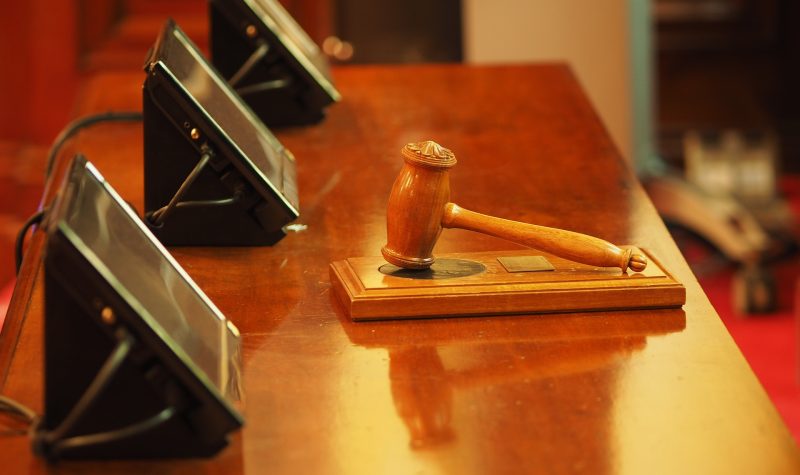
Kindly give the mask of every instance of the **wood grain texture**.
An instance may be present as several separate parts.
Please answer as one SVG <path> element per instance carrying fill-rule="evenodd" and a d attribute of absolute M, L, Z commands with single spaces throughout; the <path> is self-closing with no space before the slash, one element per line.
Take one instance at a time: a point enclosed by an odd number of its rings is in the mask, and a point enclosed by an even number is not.
<path fill-rule="evenodd" d="M 472 253 L 457 253 L 444 255 L 439 257 L 481 264 L 485 270 L 473 275 L 436 279 L 390 275 L 380 271 L 384 262 L 379 258 L 353 258 L 331 263 L 330 275 L 332 287 L 349 317 L 357 321 L 412 318 L 544 313 L 633 309 L 657 309 L 681 307 L 685 302 L 685 289 L 654 261 L 645 273 L 621 274 L 617 271 L 578 264 L 553 256 L 546 256 L 555 268 L 552 272 L 508 272 L 497 259 L 504 257 L 532 256 L 531 250 Z M 631 249 L 638 254 L 643 254 L 641 250 Z"/>
<path fill-rule="evenodd" d="M 268 248 L 174 248 L 171 252 L 227 317 L 242 331 L 246 426 L 220 455 L 212 460 L 133 462 L 69 462 L 50 469 L 30 454 L 27 437 L 3 437 L 0 448 L 5 473 L 432 473 L 799 473 L 800 461 L 797 446 L 708 301 L 629 168 L 619 156 L 571 73 L 561 65 L 478 67 L 432 66 L 339 68 L 333 73 L 344 100 L 329 109 L 327 119 L 318 126 L 277 131 L 279 138 L 297 156 L 301 219 L 309 227 Z M 455 202 L 511 219 L 574 230 L 617 243 L 634 243 L 651 251 L 687 290 L 685 309 L 636 311 L 353 323 L 338 306 L 327 276 L 329 263 L 353 256 L 378 256 L 385 241 L 385 213 L 389 190 L 400 169 L 396 153 L 404 144 L 430 138 L 449 145 L 461 162 L 450 172 Z M 2 393 L 42 410 L 41 295 L 37 254 L 28 254 L 21 279 L 32 284 L 18 289 L 0 341 Z M 136 125 L 107 125 L 83 133 L 64 153 L 82 149 L 124 198 L 142 210 L 142 129 Z M 139 107 L 142 72 L 96 75 L 79 112 Z M 513 243 L 466 231 L 449 230 L 438 239 L 437 253 L 519 250 Z M 510 193 L 497 193 L 497 181 Z"/>

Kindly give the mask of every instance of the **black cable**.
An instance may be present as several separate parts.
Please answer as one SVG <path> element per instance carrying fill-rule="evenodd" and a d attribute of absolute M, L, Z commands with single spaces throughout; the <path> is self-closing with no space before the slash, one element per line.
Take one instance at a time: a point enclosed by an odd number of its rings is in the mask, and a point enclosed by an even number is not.
<path fill-rule="evenodd" d="M 11 429 L 0 432 L 0 437 L 15 436 L 23 435 L 30 432 L 31 428 L 36 427 L 38 424 L 40 418 L 33 410 L 22 404 L 10 398 L 0 395 L 0 411 L 22 419 L 27 425 L 27 427 L 22 429 Z"/>
<path fill-rule="evenodd" d="M 26 220 L 17 236 L 15 243 L 15 259 L 16 273 L 19 274 L 23 258 L 23 252 L 25 237 L 28 231 L 32 226 L 40 224 L 43 218 L 44 218 L 45 210 L 41 210 L 36 213 Z"/>
<path fill-rule="evenodd" d="M 8 412 L 20 416 L 30 423 L 34 423 L 38 418 L 37 414 L 33 410 L 22 404 L 8 397 L 0 395 L 0 412 Z"/>
<path fill-rule="evenodd" d="M 237 88 L 236 91 L 240 96 L 244 96 L 259 92 L 287 87 L 292 81 L 288 78 L 282 78 L 278 79 L 267 81 Z"/>
<path fill-rule="evenodd" d="M 234 197 L 212 200 L 203 200 L 181 201 L 174 204 L 174 208 L 206 207 L 219 206 L 225 206 L 234 204 L 240 200 L 240 195 L 236 194 Z M 155 211 L 149 213 L 147 217 L 152 225 L 157 226 L 164 222 L 166 211 L 169 206 L 165 206 Z"/>
<path fill-rule="evenodd" d="M 239 199 L 238 195 L 233 197 L 214 200 L 200 200 L 186 201 L 178 202 L 175 206 L 176 208 L 193 207 L 220 206 L 230 205 L 236 203 Z"/>
<path fill-rule="evenodd" d="M 154 226 L 160 226 L 166 219 L 179 202 L 182 197 L 191 186 L 205 166 L 207 165 L 212 156 L 211 150 L 205 150 L 201 156 L 197 164 L 192 170 L 180 186 L 167 205 L 151 213 L 148 218 Z"/>
<path fill-rule="evenodd" d="M 50 149 L 47 159 L 45 173 L 46 178 L 50 177 L 57 156 L 60 149 L 64 144 L 69 139 L 82 129 L 98 123 L 107 122 L 134 122 L 143 120 L 143 114 L 140 112 L 107 112 L 99 114 L 87 116 L 77 119 L 66 126 L 58 135 Z"/>
<path fill-rule="evenodd" d="M 127 438 L 144 433 L 170 420 L 177 414 L 177 410 L 171 406 L 164 409 L 155 415 L 144 420 L 119 429 L 92 434 L 71 437 L 63 439 L 55 443 L 52 448 L 52 453 L 56 456 L 65 451 L 76 448 L 109 443 Z"/>
<path fill-rule="evenodd" d="M 103 122 L 131 122 L 143 120 L 143 113 L 134 111 L 126 112 L 122 112 L 109 112 L 87 116 L 75 120 L 68 124 L 59 134 L 56 138 L 48 153 L 45 170 L 45 179 L 48 179 L 52 173 L 55 161 L 62 146 L 71 138 L 84 128 Z M 22 229 L 17 237 L 15 245 L 15 261 L 17 275 L 19 272 L 22 264 L 24 241 L 28 229 L 32 226 L 40 223 L 44 215 L 44 209 L 33 215 L 29 220 L 25 222 Z"/>

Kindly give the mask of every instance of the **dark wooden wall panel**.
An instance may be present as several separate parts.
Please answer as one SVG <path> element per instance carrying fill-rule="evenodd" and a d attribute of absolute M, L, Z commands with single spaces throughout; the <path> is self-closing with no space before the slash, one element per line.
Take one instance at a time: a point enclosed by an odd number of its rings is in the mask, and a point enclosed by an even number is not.
<path fill-rule="evenodd" d="M 27 2 L 7 2 L 4 6 L 4 14 L 0 16 L 0 49 L 3 65 L 0 76 L 0 140 L 46 142 L 50 141 L 68 118 L 73 103 L 78 75 L 77 60 L 78 54 L 76 1 L 54 2 L 47 0 L 31 0 Z"/>

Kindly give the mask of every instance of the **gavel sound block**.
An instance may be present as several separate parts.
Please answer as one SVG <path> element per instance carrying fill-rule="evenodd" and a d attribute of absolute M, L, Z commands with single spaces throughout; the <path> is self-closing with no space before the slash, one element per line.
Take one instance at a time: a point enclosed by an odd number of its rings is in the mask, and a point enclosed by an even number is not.
<path fill-rule="evenodd" d="M 387 210 L 387 243 L 382 249 L 383 259 L 376 257 L 352 258 L 330 264 L 331 282 L 338 297 L 354 320 L 450 316 L 681 307 L 685 302 L 685 288 L 676 281 L 650 256 L 651 266 L 642 250 L 629 246 L 618 247 L 599 238 L 564 230 L 511 221 L 468 211 L 451 202 L 448 171 L 456 162 L 453 153 L 432 141 L 407 144 L 402 151 L 405 164 L 392 189 Z M 434 258 L 432 251 L 442 228 L 461 228 L 501 237 L 545 252 L 523 251 L 455 254 Z"/>

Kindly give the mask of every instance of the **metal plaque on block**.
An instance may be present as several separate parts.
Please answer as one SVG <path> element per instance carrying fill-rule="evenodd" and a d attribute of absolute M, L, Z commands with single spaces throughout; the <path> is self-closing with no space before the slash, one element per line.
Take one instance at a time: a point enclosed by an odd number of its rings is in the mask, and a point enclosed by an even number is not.
<path fill-rule="evenodd" d="M 530 272 L 553 271 L 555 270 L 554 266 L 543 256 L 505 256 L 496 258 L 509 273 L 523 272 Z"/>

